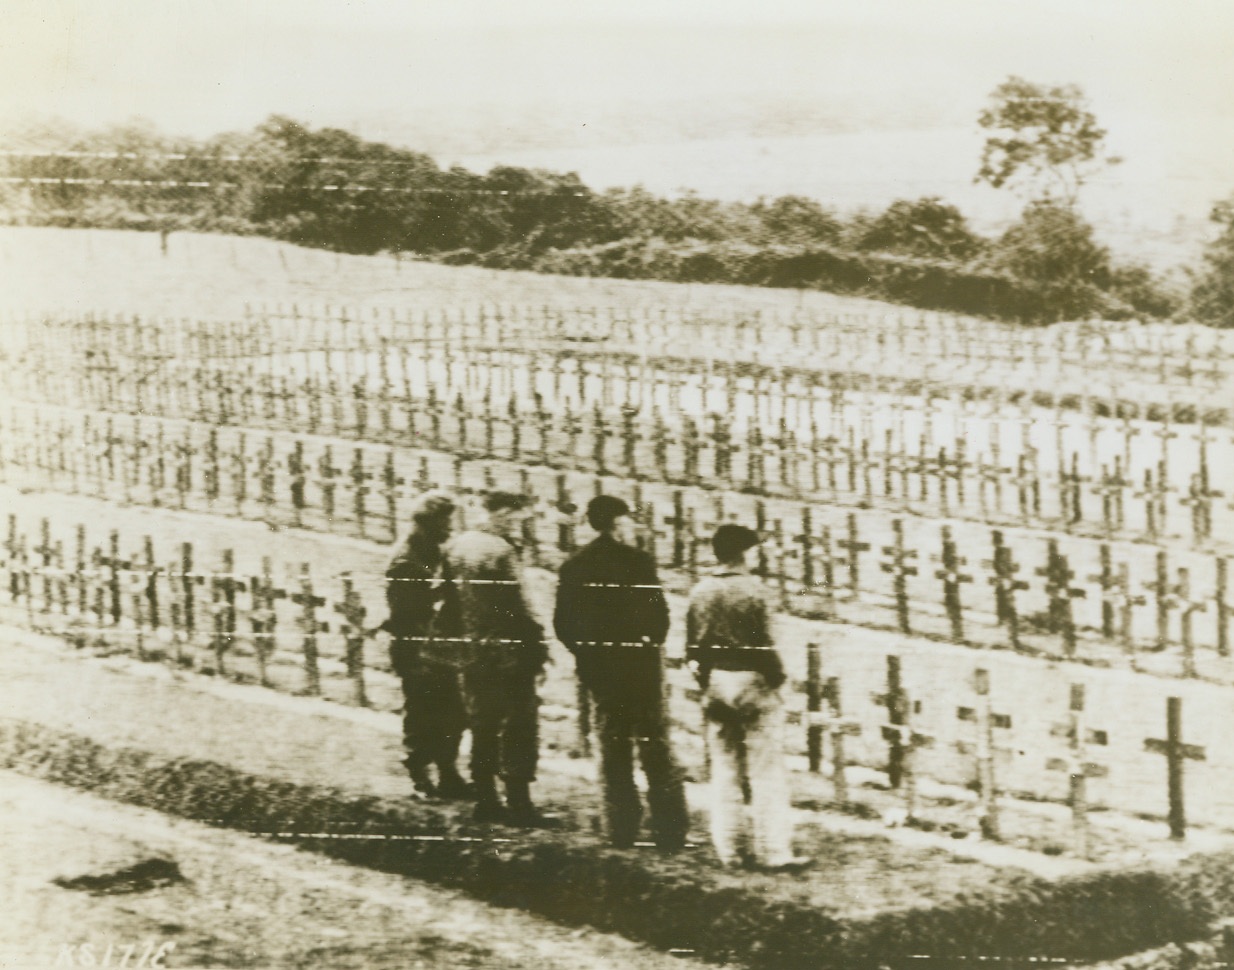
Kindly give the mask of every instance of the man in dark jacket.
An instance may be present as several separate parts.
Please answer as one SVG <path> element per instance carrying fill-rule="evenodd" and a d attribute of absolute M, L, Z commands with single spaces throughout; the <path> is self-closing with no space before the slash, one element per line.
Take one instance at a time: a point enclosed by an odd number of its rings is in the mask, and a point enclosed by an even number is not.
<path fill-rule="evenodd" d="M 600 534 L 561 567 L 554 622 L 557 636 L 575 656 L 579 678 L 595 699 L 608 832 L 613 845 L 630 847 L 639 833 L 641 810 L 633 776 L 633 744 L 637 741 L 640 760 L 648 782 L 652 826 L 658 846 L 671 852 L 682 847 L 689 823 L 682 776 L 672 754 L 663 673 L 663 645 L 669 626 L 668 609 L 652 557 L 630 544 L 634 528 L 628 505 L 618 497 L 602 496 L 593 499 L 586 510 L 589 524 Z"/>
<path fill-rule="evenodd" d="M 390 648 L 392 665 L 402 681 L 404 696 L 403 730 L 407 769 L 418 795 L 465 799 L 472 789 L 461 777 L 456 766 L 461 736 L 466 724 L 458 667 L 438 662 L 432 645 L 458 637 L 461 631 L 457 595 L 442 548 L 450 536 L 455 503 L 447 493 L 431 490 L 418 498 L 412 510 L 413 530 L 386 572 L 389 615 L 384 627 L 393 637 Z M 435 781 L 429 771 L 434 764 L 438 772 Z"/>
<path fill-rule="evenodd" d="M 538 755 L 538 679 L 548 658 L 543 630 L 529 610 L 522 588 L 522 568 L 518 546 L 531 502 L 526 496 L 496 490 L 485 497 L 486 520 L 479 528 L 459 534 L 447 550 L 459 591 L 465 654 L 463 680 L 472 737 L 471 773 L 476 787 L 476 820 L 506 823 L 524 827 L 552 827 L 556 820 L 540 814 L 530 799 L 530 784 L 535 778 Z M 502 805 L 495 785 L 498 774 L 505 784 L 506 806 Z"/>

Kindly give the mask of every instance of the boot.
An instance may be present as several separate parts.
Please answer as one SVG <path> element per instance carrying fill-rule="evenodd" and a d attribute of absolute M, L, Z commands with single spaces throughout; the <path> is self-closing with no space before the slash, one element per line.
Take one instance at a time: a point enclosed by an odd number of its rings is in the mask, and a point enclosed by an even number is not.
<path fill-rule="evenodd" d="M 508 806 L 506 813 L 506 823 L 516 827 L 534 829 L 552 829 L 560 827 L 561 823 L 560 819 L 540 813 L 531 800 L 529 786 L 529 782 L 507 780 L 505 784 Z"/>
<path fill-rule="evenodd" d="M 506 810 L 501 801 L 497 791 L 496 780 L 494 776 L 476 776 L 474 785 L 476 804 L 473 817 L 476 822 L 504 822 L 506 818 Z"/>
<path fill-rule="evenodd" d="M 438 792 L 436 785 L 433 781 L 426 764 L 408 762 L 406 764 L 409 776 L 413 785 L 413 797 L 422 800 L 428 799 L 436 796 Z"/>
<path fill-rule="evenodd" d="M 453 765 L 448 764 L 444 766 L 438 765 L 438 777 L 437 792 L 441 798 L 449 800 L 475 800 L 477 796 L 475 786 L 464 779 Z"/>

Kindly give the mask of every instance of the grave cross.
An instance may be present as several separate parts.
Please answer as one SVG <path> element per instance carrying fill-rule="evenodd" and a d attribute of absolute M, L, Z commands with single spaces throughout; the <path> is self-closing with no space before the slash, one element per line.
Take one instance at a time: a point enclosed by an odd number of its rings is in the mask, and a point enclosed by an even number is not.
<path fill-rule="evenodd" d="M 1146 469 L 1144 473 L 1144 482 L 1142 490 L 1134 493 L 1135 497 L 1144 500 L 1147 535 L 1154 540 L 1164 535 L 1167 529 L 1168 495 L 1175 490 L 1169 486 L 1164 465 L 1159 463 L 1156 479 L 1152 469 Z"/>
<path fill-rule="evenodd" d="M 852 598 L 856 599 L 859 593 L 860 565 L 859 557 L 860 553 L 870 551 L 872 547 L 868 542 L 859 542 L 857 517 L 855 513 L 848 513 L 847 518 L 847 535 L 845 539 L 837 541 L 834 545 L 845 550 L 847 555 L 842 560 L 847 566 L 849 577 L 849 590 Z"/>
<path fill-rule="evenodd" d="M 975 743 L 962 740 L 955 745 L 961 753 L 974 755 L 977 762 L 977 777 L 983 813 L 981 824 L 982 833 L 987 839 L 996 840 L 1000 838 L 995 761 L 997 754 L 1014 754 L 1013 749 L 996 746 L 994 735 L 995 729 L 1011 731 L 1012 724 L 1011 715 L 996 713 L 992 710 L 989 672 L 980 668 L 975 671 L 973 685 L 976 696 L 976 708 L 961 707 L 956 710 L 959 720 L 973 722 L 976 730 Z"/>
<path fill-rule="evenodd" d="M 305 487 L 307 476 L 307 468 L 304 456 L 303 441 L 296 440 L 287 459 L 287 466 L 289 474 L 294 526 L 298 527 L 302 526 L 303 514 L 306 505 Z"/>
<path fill-rule="evenodd" d="M 313 695 L 319 695 L 321 691 L 318 657 L 318 635 L 328 630 L 328 624 L 319 621 L 315 612 L 326 604 L 324 598 L 314 594 L 309 563 L 303 563 L 300 570 L 299 583 L 300 590 L 287 598 L 302 609 L 297 623 L 302 635 L 302 647 L 305 661 L 306 681 L 306 693 Z"/>
<path fill-rule="evenodd" d="M 1180 611 L 1180 635 L 1183 651 L 1183 673 L 1187 678 L 1196 676 L 1192 618 L 1195 612 L 1207 612 L 1207 599 L 1192 599 L 1189 571 L 1187 568 L 1178 568 L 1178 582 L 1170 590 L 1171 605 Z"/>
<path fill-rule="evenodd" d="M 1089 744 L 1108 745 L 1108 737 L 1105 731 L 1094 731 L 1087 727 L 1085 716 L 1085 690 L 1082 684 L 1071 684 L 1070 689 L 1069 714 L 1067 723 L 1052 725 L 1051 735 L 1069 740 L 1067 757 L 1051 757 L 1046 762 L 1047 770 L 1067 772 L 1069 777 L 1069 802 L 1072 812 L 1076 854 L 1085 859 L 1089 856 L 1089 841 L 1087 779 L 1108 777 L 1108 767 L 1089 760 L 1087 750 Z"/>
<path fill-rule="evenodd" d="M 897 518 L 892 521 L 894 541 L 892 545 L 882 547 L 882 554 L 890 559 L 880 564 L 881 571 L 892 575 L 898 622 L 900 630 L 905 633 L 911 632 L 910 628 L 907 587 L 907 577 L 918 575 L 918 568 L 909 561 L 917 558 L 917 551 L 905 547 L 902 520 Z"/>
<path fill-rule="evenodd" d="M 941 564 L 942 568 L 934 572 L 935 577 L 943 581 L 944 603 L 951 628 L 952 639 L 962 642 L 964 635 L 961 595 L 961 584 L 974 582 L 972 576 L 960 571 L 967 563 L 967 559 L 959 556 L 950 526 L 942 526 L 942 547 L 941 556 L 931 556 L 933 562 Z"/>
<path fill-rule="evenodd" d="M 916 805 L 916 782 L 915 757 L 918 749 L 933 746 L 934 736 L 913 729 L 912 716 L 920 711 L 920 705 L 912 702 L 908 693 L 902 686 L 900 657 L 888 654 L 887 661 L 887 693 L 873 695 L 872 700 L 886 708 L 887 718 L 880 726 L 880 735 L 889 745 L 888 779 L 890 786 L 903 792 L 908 816 L 913 817 Z"/>
<path fill-rule="evenodd" d="M 342 574 L 342 600 L 334 605 L 334 611 L 344 619 L 340 629 L 345 641 L 346 668 L 353 685 L 356 706 L 368 707 L 364 676 L 364 648 L 366 639 L 364 621 L 367 612 L 356 589 L 350 571 Z"/>
<path fill-rule="evenodd" d="M 339 470 L 333 465 L 332 446 L 326 445 L 317 462 L 317 483 L 321 492 L 322 510 L 326 520 L 327 529 L 333 529 L 336 507 L 336 492 L 337 484 L 335 480 Z"/>
<path fill-rule="evenodd" d="M 262 686 L 268 686 L 268 663 L 275 647 L 275 631 L 277 620 L 275 605 L 277 599 L 286 599 L 288 595 L 284 589 L 275 588 L 271 575 L 271 560 L 268 556 L 262 558 L 262 575 L 250 579 L 251 600 L 252 606 L 249 616 L 254 636 L 254 646 L 259 668 L 259 680 Z"/>
<path fill-rule="evenodd" d="M 1080 474 L 1078 452 L 1072 452 L 1069 468 L 1060 467 L 1058 473 L 1060 493 L 1060 506 L 1064 527 L 1068 530 L 1074 525 L 1082 521 L 1083 515 L 1082 503 L 1083 497 L 1083 483 L 1090 481 L 1090 477 Z"/>
<path fill-rule="evenodd" d="M 394 458 L 394 452 L 391 448 L 386 454 L 381 473 L 381 489 L 386 505 L 386 516 L 392 542 L 398 538 L 398 499 L 402 486 L 406 485 L 405 479 L 397 474 Z"/>
<path fill-rule="evenodd" d="M 1184 795 L 1184 765 L 1187 760 L 1206 761 L 1205 747 L 1182 742 L 1182 700 L 1178 697 L 1168 697 L 1167 702 L 1167 730 L 1165 739 L 1148 738 L 1144 740 L 1144 750 L 1165 755 L 1167 760 L 1167 773 L 1170 839 L 1181 841 L 1185 838 L 1186 822 Z"/>
<path fill-rule="evenodd" d="M 843 716 L 840 683 L 838 677 L 829 677 L 823 687 L 822 698 L 825 704 L 825 710 L 805 713 L 805 720 L 810 729 L 819 731 L 826 740 L 831 753 L 832 775 L 836 802 L 841 805 L 848 804 L 849 794 L 846 774 L 845 737 L 861 735 L 861 725 L 855 718 Z"/>
<path fill-rule="evenodd" d="M 266 521 L 271 521 L 276 501 L 276 490 L 278 465 L 276 461 L 274 439 L 268 435 L 258 456 L 258 476 L 260 492 L 260 498 Z"/>
<path fill-rule="evenodd" d="M 1037 469 L 1036 452 L 1034 449 L 1017 456 L 1017 471 L 1013 481 L 1016 487 L 1021 521 L 1026 524 L 1040 515 L 1040 482 Z"/>
<path fill-rule="evenodd" d="M 1036 574 L 1046 579 L 1045 589 L 1049 602 L 1050 631 L 1062 634 L 1066 656 L 1074 656 L 1076 645 L 1076 632 L 1072 604 L 1073 600 L 1086 598 L 1088 591 L 1070 585 L 1075 576 L 1069 566 L 1067 557 L 1059 551 L 1057 540 L 1051 539 L 1048 543 L 1047 565 L 1036 570 Z"/>
<path fill-rule="evenodd" d="M 1102 521 L 1106 539 L 1111 538 L 1114 532 L 1122 529 L 1124 522 L 1124 495 L 1126 488 L 1132 483 L 1124 477 L 1121 457 L 1115 456 L 1113 462 L 1113 472 L 1103 463 L 1101 477 L 1091 490 L 1100 497 L 1102 505 Z"/>
<path fill-rule="evenodd" d="M 1116 603 L 1111 593 L 1116 587 L 1116 580 L 1113 573 L 1111 551 L 1108 543 L 1102 543 L 1099 548 L 1100 572 L 1088 576 L 1088 581 L 1098 584 L 1101 590 L 1102 628 L 1102 636 L 1108 639 L 1113 638 Z"/>
<path fill-rule="evenodd" d="M 368 483 L 375 476 L 366 468 L 364 448 L 356 447 L 353 451 L 353 458 L 348 470 L 349 477 L 352 484 L 353 512 L 362 536 L 367 535 L 367 496 L 370 490 Z"/>
<path fill-rule="evenodd" d="M 231 484 L 236 514 L 241 516 L 248 493 L 248 469 L 247 436 L 242 430 L 237 437 L 234 448 L 230 456 L 231 462 Z"/>
<path fill-rule="evenodd" d="M 1213 499 L 1222 497 L 1224 493 L 1210 488 L 1206 461 L 1202 462 L 1198 471 L 1191 476 L 1187 495 L 1180 499 L 1180 503 L 1191 510 L 1193 541 L 1197 546 L 1211 537 L 1212 527 L 1212 509 Z"/>
<path fill-rule="evenodd" d="M 1168 554 L 1165 550 L 1158 550 L 1155 556 L 1155 569 L 1153 581 L 1144 587 L 1152 593 L 1156 604 L 1156 651 L 1165 651 L 1169 643 L 1169 614 L 1177 605 L 1177 600 L 1171 595 L 1172 591 L 1169 583 Z"/>

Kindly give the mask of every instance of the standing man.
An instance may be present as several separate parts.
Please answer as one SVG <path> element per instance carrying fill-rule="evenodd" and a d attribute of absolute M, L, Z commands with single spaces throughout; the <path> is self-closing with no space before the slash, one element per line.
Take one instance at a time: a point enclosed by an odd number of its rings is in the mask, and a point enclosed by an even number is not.
<path fill-rule="evenodd" d="M 463 681 L 472 738 L 471 772 L 476 791 L 478 821 L 502 822 L 523 827 L 551 827 L 556 821 L 540 814 L 531 801 L 530 784 L 535 778 L 538 754 L 538 710 L 537 681 L 549 656 L 542 628 L 530 613 L 522 587 L 518 544 L 531 502 L 527 496 L 497 490 L 485 496 L 486 520 L 479 528 L 459 534 L 448 550 L 459 592 L 463 632 L 468 654 Z M 496 784 L 498 774 L 504 782 L 506 803 L 503 807 Z"/>
<path fill-rule="evenodd" d="M 744 554 L 759 543 L 757 532 L 729 522 L 718 527 L 711 542 L 718 564 L 711 576 L 700 581 L 691 592 L 687 622 L 687 657 L 702 689 L 708 739 L 712 746 L 712 839 L 718 856 L 726 866 L 739 862 L 777 869 L 801 868 L 810 861 L 793 855 L 790 794 L 783 748 L 785 714 L 779 689 L 787 677 L 771 636 L 769 600 L 760 580 L 749 571 Z"/>
<path fill-rule="evenodd" d="M 390 648 L 392 666 L 403 682 L 405 763 L 416 793 L 422 797 L 467 798 L 473 793 L 455 766 L 466 719 L 457 664 L 443 662 L 441 646 L 448 649 L 461 632 L 458 598 L 442 547 L 450 539 L 455 503 L 447 493 L 433 490 L 418 497 L 412 509 L 413 530 L 386 572 L 389 617 L 383 627 L 393 636 Z M 436 780 L 430 773 L 430 766 L 436 766 Z"/>
<path fill-rule="evenodd" d="M 610 841 L 619 848 L 632 846 L 640 829 L 641 810 L 633 774 L 633 744 L 637 740 L 640 762 L 647 778 L 651 823 L 656 843 L 662 850 L 675 851 L 683 847 L 689 822 L 682 775 L 671 750 L 663 671 L 663 645 L 669 626 L 669 612 L 652 557 L 632 545 L 634 526 L 627 503 L 617 497 L 599 496 L 588 503 L 587 520 L 600 535 L 561 567 L 554 619 L 556 634 L 575 657 L 579 679 L 595 698 L 607 825 Z"/>

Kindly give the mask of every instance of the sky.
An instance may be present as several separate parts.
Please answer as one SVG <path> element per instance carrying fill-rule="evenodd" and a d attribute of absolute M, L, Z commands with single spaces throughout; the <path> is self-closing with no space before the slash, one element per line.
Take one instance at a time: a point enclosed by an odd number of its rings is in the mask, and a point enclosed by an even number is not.
<path fill-rule="evenodd" d="M 1234 125 L 1234 5 L 1224 0 L 1018 0 L 866 0 L 862 3 L 776 0 L 624 0 L 620 4 L 590 0 L 208 0 L 0 0 L 0 118 L 54 114 L 76 122 L 118 121 L 140 114 L 175 132 L 197 135 L 249 126 L 276 111 L 322 124 L 426 109 L 533 111 L 585 125 L 589 113 L 601 118 L 631 107 L 694 104 L 714 115 L 729 101 L 839 104 L 839 112 L 867 124 L 953 124 L 971 119 L 988 91 L 1009 73 L 1040 80 L 1080 83 L 1104 112 L 1167 119 L 1221 118 Z"/>
<path fill-rule="evenodd" d="M 333 125 L 430 152 L 441 160 L 487 164 L 507 156 L 521 164 L 572 164 L 588 182 L 643 182 L 656 189 L 693 186 L 733 198 L 758 192 L 765 158 L 768 194 L 810 185 L 812 157 L 867 181 L 868 156 L 878 156 L 876 178 L 915 183 L 914 153 L 946 140 L 933 159 L 938 169 L 972 153 L 978 112 L 992 89 L 1011 73 L 1039 82 L 1079 84 L 1129 166 L 1121 176 L 1141 195 L 1157 177 L 1170 182 L 1194 218 L 1234 165 L 1234 1 L 1217 0 L 622 0 L 49 0 L 0 0 L 0 125 L 52 116 L 89 127 L 144 117 L 168 133 L 198 137 L 251 127 L 276 112 L 316 126 Z M 858 133 L 877 139 L 847 157 L 847 143 L 816 139 Z M 900 150 L 878 141 L 886 132 L 917 132 Z M 772 153 L 728 149 L 753 138 Z M 953 182 L 971 184 L 976 158 Z M 789 138 L 792 158 L 779 156 Z"/>

